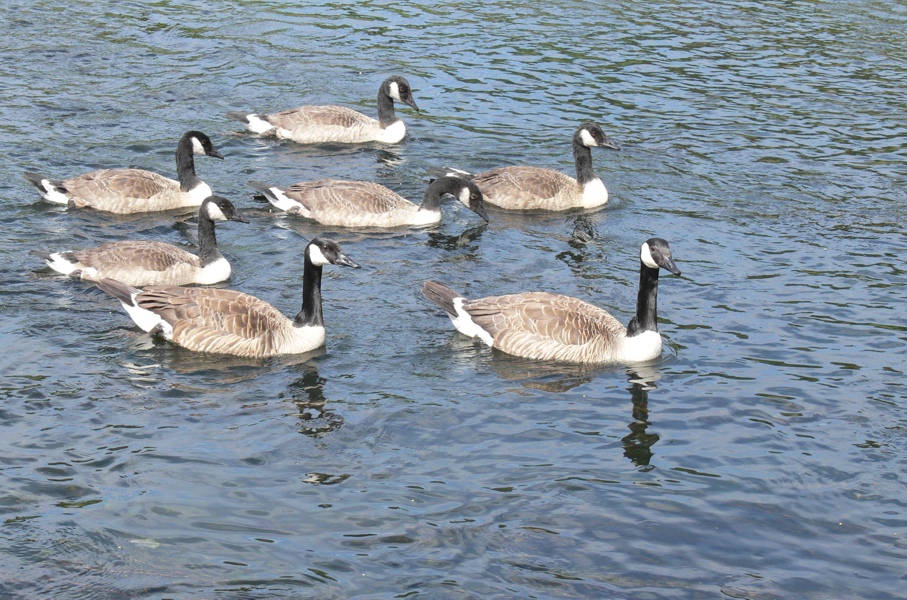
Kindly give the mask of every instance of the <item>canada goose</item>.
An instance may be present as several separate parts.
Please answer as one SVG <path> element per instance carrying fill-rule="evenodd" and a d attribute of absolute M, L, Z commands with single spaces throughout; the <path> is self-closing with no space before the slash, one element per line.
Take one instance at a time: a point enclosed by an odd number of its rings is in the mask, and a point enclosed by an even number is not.
<path fill-rule="evenodd" d="M 422 205 L 416 205 L 384 186 L 371 182 L 324 179 L 316 181 L 297 183 L 287 188 L 281 188 L 254 181 L 249 184 L 262 192 L 267 200 L 277 208 L 309 218 L 325 225 L 352 227 L 391 227 L 407 225 L 425 225 L 437 223 L 441 219 L 440 202 L 443 195 L 450 194 L 487 221 L 482 192 L 472 181 L 459 177 L 440 177 L 430 183 L 425 192 Z"/>
<path fill-rule="evenodd" d="M 135 323 L 146 332 L 162 334 L 165 339 L 190 350 L 257 358 L 308 352 L 323 345 L 325 340 L 321 291 L 322 266 L 330 264 L 360 268 L 343 253 L 337 242 L 324 238 L 315 238 L 304 249 L 303 298 L 301 311 L 291 320 L 272 305 L 253 296 L 229 289 L 212 288 L 151 286 L 141 290 L 112 279 L 102 279 L 97 286 L 118 299 Z"/>
<path fill-rule="evenodd" d="M 592 164 L 591 147 L 599 147 L 619 150 L 619 146 L 605 135 L 599 126 L 587 121 L 577 129 L 573 137 L 573 151 L 577 175 L 576 179 L 558 171 L 532 166 L 513 166 L 497 168 L 470 176 L 483 192 L 487 203 L 507 210 L 529 210 L 536 209 L 556 211 L 578 208 L 596 208 L 608 202 L 608 192 L 601 179 L 595 175 Z M 464 170 L 429 168 L 431 174 L 452 174 L 469 175 Z"/>
<path fill-rule="evenodd" d="M 477 337 L 487 345 L 513 355 L 540 360 L 554 360 L 581 363 L 633 363 L 651 360 L 659 356 L 662 349 L 662 339 L 658 332 L 656 310 L 659 267 L 677 275 L 681 275 L 672 258 L 668 242 L 659 238 L 651 238 L 642 245 L 640 253 L 640 279 L 636 315 L 626 328 L 612 316 L 602 309 L 578 299 L 554 293 L 532 292 L 469 300 L 459 295 L 444 284 L 433 281 L 425 282 L 422 293 L 445 310 L 457 330 L 470 337 Z"/>
<path fill-rule="evenodd" d="M 244 123 L 249 131 L 264 136 L 272 136 L 305 144 L 333 142 L 338 143 L 360 143 L 374 141 L 391 144 L 400 142 L 406 135 L 406 126 L 395 114 L 394 101 L 400 101 L 419 111 L 413 98 L 410 85 L 406 79 L 400 76 L 391 76 L 382 83 L 378 92 L 378 120 L 348 108 L 334 105 L 320 106 L 305 106 L 265 115 L 235 111 L 227 112 L 228 117 Z"/>
<path fill-rule="evenodd" d="M 211 188 L 196 175 L 193 155 L 203 155 L 223 159 L 222 155 L 216 150 L 208 136 L 198 131 L 189 131 L 182 136 L 177 146 L 176 160 L 179 182 L 147 170 L 128 168 L 98 170 L 64 180 L 51 180 L 35 173 L 27 172 L 23 176 L 41 192 L 45 200 L 78 208 L 87 207 L 119 214 L 159 211 L 199 205 L 212 193 Z"/>
<path fill-rule="evenodd" d="M 172 245 L 155 241 L 121 241 L 105 243 L 100 246 L 74 252 L 54 252 L 32 251 L 33 255 L 43 258 L 49 267 L 62 274 L 88 281 L 98 281 L 105 278 L 115 279 L 132 286 L 201 284 L 208 285 L 227 280 L 231 273 L 230 264 L 217 247 L 214 220 L 229 220 L 248 223 L 247 219 L 234 206 L 228 199 L 217 196 L 209 196 L 200 206 L 198 220 L 198 234 L 199 252 L 198 256 Z"/>

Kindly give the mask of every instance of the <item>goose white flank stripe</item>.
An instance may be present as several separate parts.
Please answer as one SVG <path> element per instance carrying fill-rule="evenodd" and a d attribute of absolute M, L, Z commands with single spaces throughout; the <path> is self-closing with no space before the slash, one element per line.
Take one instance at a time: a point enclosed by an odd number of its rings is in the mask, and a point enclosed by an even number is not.
<path fill-rule="evenodd" d="M 680 276 L 680 271 L 674 263 L 668 243 L 660 238 L 651 238 L 642 245 L 640 252 L 640 279 L 636 314 L 626 328 L 605 310 L 575 298 L 547 292 L 531 292 L 468 300 L 444 284 L 433 281 L 424 282 L 422 294 L 444 310 L 458 331 L 504 352 L 525 358 L 582 363 L 638 363 L 656 359 L 662 353 L 662 340 L 657 327 L 657 293 L 659 268 Z"/>
<path fill-rule="evenodd" d="M 244 215 L 237 210 L 228 199 L 217 196 L 209 196 L 201 205 L 198 216 L 198 231 L 199 255 L 194 255 L 176 246 L 156 241 L 128 240 L 105 243 L 100 246 L 73 252 L 52 252 L 32 251 L 33 255 L 43 258 L 50 268 L 62 274 L 88 281 L 96 281 L 106 278 L 116 279 L 133 286 L 156 285 L 180 285 L 195 284 L 208 285 L 227 280 L 231 274 L 231 266 L 217 247 L 214 221 L 228 221 L 248 222 Z"/>
<path fill-rule="evenodd" d="M 209 137 L 200 131 L 189 131 L 182 136 L 177 146 L 176 160 L 179 182 L 147 170 L 127 168 L 98 170 L 64 180 L 52 180 L 36 173 L 26 172 L 24 176 L 42 195 L 47 201 L 77 208 L 88 208 L 120 214 L 126 214 L 167 210 L 200 205 L 212 193 L 211 188 L 198 177 L 195 170 L 194 155 L 202 155 L 223 159 L 222 155 L 215 149 Z"/>
<path fill-rule="evenodd" d="M 403 102 L 418 112 L 409 82 L 401 76 L 392 76 L 385 80 L 379 88 L 377 98 L 378 120 L 346 107 L 331 105 L 308 105 L 271 114 L 259 114 L 236 111 L 227 112 L 227 116 L 244 124 L 249 131 L 261 136 L 271 136 L 304 144 L 331 143 L 362 143 L 375 141 L 392 145 L 403 140 L 406 134 L 406 125 L 396 116 L 394 102 Z"/>
<path fill-rule="evenodd" d="M 140 290 L 116 280 L 103 278 L 97 286 L 116 298 L 139 327 L 150 333 L 159 333 L 172 342 L 189 350 L 257 358 L 308 352 L 322 346 L 325 341 L 321 288 L 323 266 L 330 264 L 359 268 L 358 264 L 349 259 L 335 241 L 325 238 L 315 238 L 303 250 L 303 306 L 294 319 L 289 319 L 269 303 L 248 294 L 229 289 L 169 286 L 151 286 Z"/>

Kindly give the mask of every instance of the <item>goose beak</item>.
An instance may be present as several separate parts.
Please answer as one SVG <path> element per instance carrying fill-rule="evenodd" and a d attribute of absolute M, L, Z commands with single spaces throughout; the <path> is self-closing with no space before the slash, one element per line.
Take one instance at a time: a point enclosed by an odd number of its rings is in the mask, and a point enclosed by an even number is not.
<path fill-rule="evenodd" d="M 603 144 L 602 143 L 601 147 L 616 150 L 620 150 L 620 146 L 617 143 L 606 137 Z"/>
<path fill-rule="evenodd" d="M 212 157 L 220 159 L 224 159 L 223 155 L 215 149 L 213 148 L 208 152 L 207 151 L 206 156 Z"/>
<path fill-rule="evenodd" d="M 677 276 L 681 275 L 681 271 L 676 265 L 673 260 L 669 255 L 668 257 L 661 257 L 659 265 L 673 274 Z"/>
<path fill-rule="evenodd" d="M 249 223 L 249 221 L 247 217 L 239 211 L 237 209 L 234 213 L 234 214 L 230 220 L 235 221 L 237 221 L 243 223 Z"/>
<path fill-rule="evenodd" d="M 484 203 L 473 208 L 474 212 L 480 216 L 486 223 L 490 221 L 486 211 Z"/>
<path fill-rule="evenodd" d="M 416 112 L 420 112 L 419 109 L 411 95 L 410 95 L 403 99 L 404 103 L 413 108 Z"/>
<path fill-rule="evenodd" d="M 346 266 L 354 268 L 360 268 L 359 264 L 353 261 L 343 253 L 339 253 L 337 257 L 333 262 L 333 264 L 338 265 Z"/>

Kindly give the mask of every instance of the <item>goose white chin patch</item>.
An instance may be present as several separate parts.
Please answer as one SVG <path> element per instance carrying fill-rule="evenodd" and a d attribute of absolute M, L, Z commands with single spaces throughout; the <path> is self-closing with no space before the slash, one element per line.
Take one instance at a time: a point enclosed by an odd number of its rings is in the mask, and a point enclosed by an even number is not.
<path fill-rule="evenodd" d="M 196 155 L 205 155 L 206 153 L 204 147 L 198 138 L 193 136 L 191 139 L 192 141 L 193 153 Z"/>
<path fill-rule="evenodd" d="M 224 221 L 228 219 L 224 214 L 221 209 L 217 204 L 213 202 L 209 202 L 207 206 L 207 211 L 208 217 L 214 220 L 220 220 Z"/>
<path fill-rule="evenodd" d="M 584 129 L 581 132 L 580 137 L 583 144 L 588 147 L 597 147 L 598 144 L 588 130 Z"/>
<path fill-rule="evenodd" d="M 659 268 L 658 264 L 655 262 L 651 254 L 651 251 L 647 243 L 643 243 L 641 248 L 640 255 L 641 260 L 647 267 L 655 269 Z"/>
<path fill-rule="evenodd" d="M 313 265 L 320 266 L 324 266 L 332 263 L 325 257 L 320 247 L 314 245 L 310 245 L 308 251 L 310 259 Z"/>
<path fill-rule="evenodd" d="M 389 86 L 389 95 L 393 100 L 402 101 L 399 93 L 399 87 L 397 82 L 391 82 Z"/>
<path fill-rule="evenodd" d="M 469 207 L 470 205 L 470 188 L 464 187 L 460 192 L 458 198 L 459 200 L 464 206 Z"/>

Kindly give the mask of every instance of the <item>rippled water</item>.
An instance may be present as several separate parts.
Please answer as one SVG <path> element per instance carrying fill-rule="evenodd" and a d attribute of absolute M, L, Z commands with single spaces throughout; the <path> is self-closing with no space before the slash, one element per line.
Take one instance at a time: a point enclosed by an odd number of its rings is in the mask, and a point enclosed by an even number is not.
<path fill-rule="evenodd" d="M 2 402 L 0 406 L 0 596 L 16 598 L 535 597 L 660 598 L 895 598 L 907 590 L 907 459 L 905 163 L 907 156 L 907 8 L 893 2 L 556 3 L 324 3 L 140 1 L 109 3 L 10 0 L 0 7 L 6 33 L 0 45 L 0 161 Z M 272 213 L 251 200 L 249 178 L 284 184 L 324 176 L 376 180 L 418 200 L 427 164 L 454 164 L 472 170 L 522 162 L 572 170 L 569 135 L 586 118 L 598 122 L 623 150 L 593 155 L 613 197 L 606 209 L 586 214 L 493 214 L 487 228 L 470 212 L 445 204 L 444 224 L 428 230 L 329 231 L 363 270 L 325 269 L 327 348 L 315 356 L 253 361 L 192 354 L 141 334 L 112 299 L 92 287 L 48 273 L 27 250 L 83 247 L 130 236 L 191 245 L 193 226 L 172 215 L 112 216 L 44 204 L 20 175 L 29 169 L 61 177 L 103 166 L 140 166 L 172 175 L 175 140 L 194 127 L 210 135 L 227 160 L 198 160 L 199 175 L 253 216 L 251 224 L 226 223 L 218 239 L 235 266 L 232 286 L 268 299 L 290 315 L 299 309 L 302 241 L 326 230 L 302 220 Z M 424 278 L 438 278 L 474 296 L 544 288 L 592 300 L 627 321 L 634 305 L 638 246 L 653 234 L 669 239 L 683 277 L 662 279 L 659 309 L 668 350 L 660 363 L 633 370 L 545 365 L 493 353 L 453 333 L 448 321 L 417 292 Z M 378 83 L 394 72 L 409 78 L 422 113 L 400 109 L 410 135 L 399 147 L 303 147 L 239 135 L 227 110 L 271 110 L 331 101 L 373 112 Z"/>

